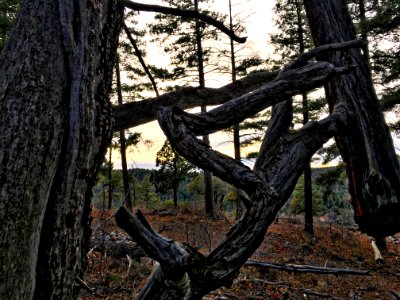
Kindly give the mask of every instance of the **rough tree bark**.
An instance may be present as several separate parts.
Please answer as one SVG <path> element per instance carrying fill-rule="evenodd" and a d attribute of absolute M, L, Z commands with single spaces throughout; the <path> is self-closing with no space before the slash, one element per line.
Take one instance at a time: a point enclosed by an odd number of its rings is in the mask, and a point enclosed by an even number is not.
<path fill-rule="evenodd" d="M 115 0 L 87 1 L 59 1 L 37 0 L 24 2 L 18 20 L 8 43 L 0 55 L 0 139 L 1 143 L 0 152 L 0 299 L 68 299 L 72 297 L 75 277 L 82 275 L 82 260 L 86 254 L 86 243 L 89 233 L 89 216 L 91 189 L 111 135 L 111 108 L 107 96 L 111 82 L 112 69 L 122 13 Z"/>
<path fill-rule="evenodd" d="M 243 95 L 256 89 L 268 82 L 272 80 L 277 76 L 277 72 L 259 72 L 240 79 L 235 82 L 219 88 L 210 88 L 188 87 L 181 88 L 173 92 L 167 93 L 157 97 L 139 101 L 131 102 L 120 105 L 114 107 L 115 117 L 115 130 L 127 129 L 133 127 L 153 121 L 157 119 L 157 111 L 162 107 L 175 106 L 183 109 L 187 109 L 204 105 L 215 105 L 224 103 L 236 97 Z"/>
<path fill-rule="evenodd" d="M 353 123 L 349 131 L 342 135 L 336 136 L 336 141 L 346 166 L 349 183 L 349 189 L 355 214 L 355 219 L 361 230 L 374 237 L 384 237 L 400 231 L 400 168 L 394 149 L 392 139 L 380 108 L 366 60 L 359 49 L 352 49 L 347 56 L 332 52 L 319 57 L 324 60 L 329 61 L 338 66 L 353 64 L 357 65 L 356 71 L 340 77 L 336 77 L 325 86 L 327 98 L 331 110 L 337 103 L 342 103 L 349 107 L 354 113 Z M 304 0 L 311 30 L 316 46 L 352 40 L 356 36 L 347 7 L 345 0 L 328 0 L 324 1 L 312 0 Z"/>
<path fill-rule="evenodd" d="M 111 137 L 112 129 L 112 108 L 108 99 L 111 86 L 112 72 L 123 14 L 117 0 L 75 1 L 31 0 L 25 1 L 8 43 L 0 54 L 0 264 L 0 299 L 74 299 L 74 280 L 83 273 L 90 231 L 89 222 L 91 190 Z M 221 27 L 222 23 L 213 20 L 216 26 Z M 156 6 L 161 11 L 166 9 Z M 196 13 L 195 17 L 203 18 Z"/>

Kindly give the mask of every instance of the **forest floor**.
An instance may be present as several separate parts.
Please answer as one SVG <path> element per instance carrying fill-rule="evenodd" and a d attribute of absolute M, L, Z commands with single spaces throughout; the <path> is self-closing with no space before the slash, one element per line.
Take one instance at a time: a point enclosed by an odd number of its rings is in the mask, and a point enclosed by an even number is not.
<path fill-rule="evenodd" d="M 355 229 L 314 221 L 314 236 L 304 233 L 301 218 L 282 218 L 270 226 L 263 243 L 250 259 L 257 261 L 290 265 L 305 265 L 366 271 L 370 270 L 369 275 L 341 275 L 289 272 L 275 269 L 246 266 L 242 267 L 239 275 L 231 287 L 218 289 L 204 299 L 400 299 L 400 234 L 387 238 L 387 250 L 381 252 L 384 259 L 384 263 L 377 263 L 368 237 Z M 83 280 L 91 289 L 91 293 L 83 288 L 78 299 L 134 299 L 145 283 L 152 270 L 153 261 L 140 253 L 126 233 L 116 225 L 111 211 L 104 212 L 94 211 L 92 224 L 94 233 L 92 237 L 88 268 Z M 219 244 L 234 221 L 222 216 L 217 220 L 211 220 L 200 214 L 194 214 L 188 211 L 180 211 L 171 213 L 145 214 L 146 218 L 156 231 L 169 238 L 198 247 L 205 254 Z"/>

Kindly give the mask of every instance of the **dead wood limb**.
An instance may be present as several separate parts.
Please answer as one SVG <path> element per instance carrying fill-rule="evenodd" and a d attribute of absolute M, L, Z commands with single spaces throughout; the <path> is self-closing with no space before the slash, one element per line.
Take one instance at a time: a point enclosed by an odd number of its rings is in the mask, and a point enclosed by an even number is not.
<path fill-rule="evenodd" d="M 287 286 L 290 285 L 286 282 L 281 281 L 277 282 L 273 282 L 265 280 L 254 278 L 252 279 L 241 279 L 236 281 L 236 283 L 249 282 L 253 282 L 265 284 L 270 285 L 283 285 Z"/>
<path fill-rule="evenodd" d="M 354 48 L 361 48 L 365 46 L 365 42 L 361 40 L 353 40 L 340 43 L 328 44 L 317 47 L 310 50 L 292 62 L 291 62 L 285 66 L 282 72 L 284 72 L 287 70 L 295 69 L 306 65 L 307 64 L 318 55 L 328 52 L 337 51 L 345 51 Z"/>
<path fill-rule="evenodd" d="M 135 40 L 132 36 L 129 29 L 126 24 L 124 20 L 123 23 L 123 28 L 131 44 L 135 51 L 135 54 L 139 61 L 142 67 L 145 72 L 151 83 L 155 93 L 156 93 L 157 97 L 159 96 L 159 93 L 156 82 L 147 65 L 144 60 L 141 52 Z"/>
<path fill-rule="evenodd" d="M 175 91 L 167 93 L 157 97 L 144 100 L 131 102 L 116 106 L 113 106 L 115 117 L 115 122 L 114 131 L 131 128 L 157 119 L 157 111 L 162 107 L 176 106 L 182 109 L 187 109 L 203 105 L 216 105 L 224 103 L 232 99 L 243 95 L 256 89 L 274 79 L 278 74 L 278 72 L 258 72 L 219 88 L 210 88 L 188 87 L 181 88 Z"/>
<path fill-rule="evenodd" d="M 275 269 L 284 271 L 288 272 L 303 273 L 316 273 L 323 274 L 346 275 L 357 275 L 370 276 L 370 270 L 366 271 L 363 271 L 351 269 L 332 268 L 326 267 L 318 267 L 310 265 L 300 265 L 269 263 L 256 261 L 252 260 L 248 260 L 245 264 L 247 266 L 253 266 L 258 267 Z"/>
<path fill-rule="evenodd" d="M 178 273 L 173 276 L 165 274 L 160 264 L 157 264 L 154 269 L 149 279 L 141 291 L 137 299 L 144 300 L 167 299 L 184 299 L 185 296 L 189 288 L 189 279 L 187 273 Z"/>
<path fill-rule="evenodd" d="M 375 241 L 375 239 L 372 239 L 371 242 L 371 246 L 373 250 L 374 254 L 374 258 L 377 263 L 384 263 L 384 260 L 378 247 Z"/>
<path fill-rule="evenodd" d="M 229 157 L 211 149 L 208 145 L 201 142 L 187 127 L 180 114 L 175 114 L 170 108 L 164 108 L 159 111 L 159 123 L 175 150 L 191 162 L 202 168 L 210 171 L 222 179 L 244 190 L 252 201 L 246 213 L 240 220 L 229 232 L 226 239 L 204 259 L 193 259 L 190 264 L 196 266 L 188 270 L 191 281 L 190 297 L 197 299 L 211 290 L 220 286 L 229 286 L 238 273 L 240 267 L 259 246 L 269 225 L 274 221 L 276 214 L 288 198 L 302 171 L 302 166 L 306 164 L 313 153 L 323 145 L 335 133 L 335 116 L 330 116 L 325 120 L 310 124 L 307 130 L 301 131 L 293 135 L 285 133 L 275 146 L 273 155 L 268 157 L 268 168 L 252 171 L 246 166 Z M 318 133 L 314 136 L 311 132 Z"/>
<path fill-rule="evenodd" d="M 179 266 L 184 266 L 187 254 L 183 248 L 172 241 L 165 238 L 155 232 L 147 222 L 139 209 L 134 216 L 124 207 L 120 207 L 115 216 L 117 225 L 126 231 L 141 247 L 149 256 L 160 263 L 164 270 L 172 269 L 176 270 Z"/>
<path fill-rule="evenodd" d="M 400 293 L 394 290 L 390 290 L 390 292 L 394 299 L 399 300 L 400 300 Z"/>
<path fill-rule="evenodd" d="M 202 21 L 215 27 L 221 31 L 226 34 L 235 41 L 239 43 L 244 43 L 247 38 L 237 36 L 233 31 L 228 28 L 221 22 L 207 15 L 198 12 L 193 10 L 185 10 L 171 7 L 156 5 L 145 4 L 127 0 L 118 0 L 119 4 L 127 8 L 138 11 L 142 11 L 162 13 L 167 14 L 189 18 L 197 19 Z"/>
<path fill-rule="evenodd" d="M 297 69 L 287 71 L 282 73 L 275 79 L 252 92 L 231 100 L 201 115 L 196 115 L 184 112 L 180 109 L 175 109 L 173 113 L 179 114 L 188 127 L 195 135 L 210 134 L 233 125 L 239 123 L 265 109 L 298 94 L 308 92 L 327 83 L 333 76 L 347 69 L 338 69 L 333 65 L 329 63 L 320 61 Z M 234 113 L 240 110 L 240 114 Z"/>
<path fill-rule="evenodd" d="M 154 231 L 148 223 L 139 209 L 135 215 L 131 214 L 125 207 L 120 207 L 115 216 L 117 225 L 126 231 L 144 250 L 150 257 L 158 262 L 158 264 L 140 294 L 138 298 L 142 300 L 163 299 L 182 299 L 189 289 L 188 276 L 185 269 L 188 255 L 184 248 L 174 242 L 163 237 Z"/>
<path fill-rule="evenodd" d="M 80 278 L 81 277 L 76 276 L 75 278 L 75 282 L 79 284 L 79 286 L 87 291 L 91 294 L 93 294 L 93 289 L 89 287 L 87 283 Z"/>
<path fill-rule="evenodd" d="M 128 254 L 126 254 L 126 256 L 128 260 L 128 267 L 125 277 L 127 278 L 129 275 L 132 264 L 132 260 Z"/>

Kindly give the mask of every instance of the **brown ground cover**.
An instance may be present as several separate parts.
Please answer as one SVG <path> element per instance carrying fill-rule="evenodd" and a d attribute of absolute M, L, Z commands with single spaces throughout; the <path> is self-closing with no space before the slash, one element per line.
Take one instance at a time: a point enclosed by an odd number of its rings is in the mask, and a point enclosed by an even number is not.
<path fill-rule="evenodd" d="M 351 275 L 335 275 L 289 272 L 274 269 L 245 266 L 241 268 L 240 274 L 231 287 L 219 289 L 206 297 L 210 299 L 399 299 L 400 291 L 400 235 L 387 238 L 387 250 L 382 252 L 384 263 L 375 262 L 369 238 L 355 229 L 325 223 L 315 222 L 315 235 L 311 236 L 303 232 L 303 226 L 300 218 L 282 218 L 271 226 L 262 244 L 251 259 L 270 263 L 306 265 L 347 269 L 370 270 L 369 276 Z M 142 255 L 125 232 L 116 226 L 112 213 L 94 211 L 93 232 L 88 268 L 84 280 L 92 290 L 92 294 L 83 289 L 79 299 L 134 299 L 146 281 L 152 270 L 153 261 L 148 257 L 134 258 Z M 218 245 L 233 222 L 234 221 L 222 216 L 216 220 L 211 220 L 200 214 L 193 214 L 187 210 L 170 213 L 146 214 L 146 218 L 155 229 L 163 235 L 174 240 L 187 243 L 200 249 L 205 254 Z"/>

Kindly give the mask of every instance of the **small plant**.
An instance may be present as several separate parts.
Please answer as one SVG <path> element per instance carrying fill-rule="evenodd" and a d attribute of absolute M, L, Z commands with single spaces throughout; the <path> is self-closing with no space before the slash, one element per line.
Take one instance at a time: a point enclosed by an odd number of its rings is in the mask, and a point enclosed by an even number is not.
<path fill-rule="evenodd" d="M 170 208 L 174 207 L 174 203 L 173 199 L 168 199 L 163 202 L 163 206 L 166 208 Z"/>

